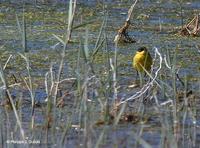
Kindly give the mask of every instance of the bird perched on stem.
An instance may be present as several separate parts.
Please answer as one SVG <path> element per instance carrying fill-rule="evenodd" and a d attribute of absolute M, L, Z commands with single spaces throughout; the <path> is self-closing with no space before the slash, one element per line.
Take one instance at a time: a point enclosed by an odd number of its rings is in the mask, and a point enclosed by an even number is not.
<path fill-rule="evenodd" d="M 137 51 L 133 58 L 133 69 L 134 67 L 137 71 L 138 72 L 144 72 L 146 74 L 145 70 L 146 71 L 150 71 L 151 70 L 152 62 L 152 58 L 146 47 L 140 47 Z"/>

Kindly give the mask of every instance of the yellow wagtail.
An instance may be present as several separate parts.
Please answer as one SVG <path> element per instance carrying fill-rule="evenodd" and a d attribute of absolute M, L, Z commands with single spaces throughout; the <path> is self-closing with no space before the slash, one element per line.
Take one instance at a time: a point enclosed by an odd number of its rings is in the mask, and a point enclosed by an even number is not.
<path fill-rule="evenodd" d="M 152 62 L 152 58 L 146 47 L 140 47 L 137 51 L 134 57 L 133 58 L 133 66 L 137 71 L 138 72 L 144 72 L 146 74 L 145 70 L 148 71 L 152 70 L 151 69 Z"/>

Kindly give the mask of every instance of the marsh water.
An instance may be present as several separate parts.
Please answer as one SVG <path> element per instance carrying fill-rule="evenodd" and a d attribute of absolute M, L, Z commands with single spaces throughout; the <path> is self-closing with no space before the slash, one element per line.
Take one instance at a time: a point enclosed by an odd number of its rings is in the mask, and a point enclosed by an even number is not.
<path fill-rule="evenodd" d="M 177 94 L 187 95 L 186 89 L 193 94 L 188 99 L 189 104 L 185 105 L 183 98 L 178 112 L 176 123 L 172 111 L 174 108 L 169 104 L 162 106 L 162 103 L 172 99 L 172 98 L 161 95 L 163 91 L 170 94 L 170 90 L 162 90 L 156 94 L 158 98 L 158 106 L 154 100 L 147 101 L 147 103 L 136 102 L 128 102 L 129 106 L 128 112 L 133 114 L 133 118 L 142 118 L 134 122 L 119 122 L 119 124 L 109 123 L 111 124 L 98 124 L 103 118 L 101 109 L 104 104 L 105 99 L 103 94 L 109 90 L 106 77 L 109 72 L 107 68 L 107 52 L 110 52 L 110 58 L 114 57 L 114 53 L 116 49 L 114 42 L 114 38 L 118 30 L 123 24 L 127 17 L 127 12 L 133 2 L 130 0 L 81 0 L 77 2 L 77 7 L 73 25 L 74 27 L 71 38 L 72 42 L 67 45 L 66 54 L 64 60 L 62 75 L 62 79 L 72 79 L 61 84 L 58 93 L 58 97 L 63 99 L 62 107 L 59 106 L 53 107 L 51 119 L 47 115 L 47 91 L 45 85 L 46 73 L 52 70 L 55 78 L 59 68 L 63 46 L 55 36 L 64 39 L 67 32 L 68 6 L 69 1 L 65 0 L 52 0 L 48 2 L 40 1 L 0 0 L 0 57 L 1 67 L 6 66 L 3 70 L 12 96 L 16 104 L 20 104 L 17 110 L 21 121 L 25 136 L 30 140 L 39 140 L 39 144 L 20 144 L 15 142 L 21 140 L 20 132 L 15 115 L 13 110 L 6 107 L 4 103 L 7 98 L 5 94 L 5 87 L 1 80 L 0 132 L 1 130 L 0 139 L 1 147 L 96 147 L 106 148 L 117 147 L 121 148 L 128 147 L 161 147 L 162 144 L 168 147 L 173 147 L 175 142 L 178 147 L 200 147 L 200 124 L 199 111 L 200 103 L 199 98 L 200 84 L 200 37 L 195 37 L 181 36 L 176 34 L 180 29 L 182 25 L 188 23 L 195 15 L 200 13 L 200 0 L 191 0 L 179 2 L 175 0 L 143 0 L 138 2 L 135 7 L 131 19 L 131 25 L 128 34 L 136 39 L 136 43 L 119 45 L 117 49 L 117 99 L 122 100 L 130 97 L 140 90 L 141 87 L 130 87 L 138 78 L 136 72 L 132 67 L 132 58 L 138 48 L 142 46 L 146 46 L 153 57 L 155 56 L 155 46 L 163 56 L 168 55 L 177 67 L 179 76 L 185 84 L 184 87 L 178 79 L 176 83 Z M 106 24 L 104 28 L 103 36 L 106 37 L 106 50 L 103 48 L 99 50 L 95 58 L 93 65 L 97 76 L 105 87 L 101 87 L 93 81 L 88 86 L 87 101 L 88 109 L 84 111 L 84 103 L 79 100 L 77 80 L 73 80 L 87 75 L 91 76 L 93 73 L 87 74 L 87 68 L 83 63 L 78 66 L 78 62 L 85 62 L 77 57 L 82 44 L 87 43 L 90 52 L 94 49 L 100 32 L 102 23 L 106 19 Z M 29 83 L 29 74 L 27 70 L 27 62 L 19 55 L 24 53 L 22 44 L 23 38 L 22 31 L 23 13 L 26 21 L 26 38 L 29 61 L 31 79 L 33 92 L 36 103 L 34 113 L 34 127 L 31 131 L 31 91 L 28 89 Z M 167 66 L 163 64 L 159 77 L 161 79 L 170 86 L 175 86 Z M 109 101 L 112 102 L 112 97 L 114 90 L 110 87 Z M 159 62 L 155 62 L 154 66 L 155 70 L 159 66 Z M 45 126 L 48 120 L 53 124 L 48 127 Z M 148 82 L 145 79 L 143 83 Z M 15 141 L 10 143 L 9 140 Z"/>

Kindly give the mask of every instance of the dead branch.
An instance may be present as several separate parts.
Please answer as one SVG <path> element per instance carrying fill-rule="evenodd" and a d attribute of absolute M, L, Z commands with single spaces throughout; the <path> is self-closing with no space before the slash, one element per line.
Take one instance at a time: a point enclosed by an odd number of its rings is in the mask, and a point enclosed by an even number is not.
<path fill-rule="evenodd" d="M 127 31 L 131 23 L 130 24 L 130 20 L 132 13 L 133 9 L 135 6 L 137 2 L 137 0 L 135 0 L 134 4 L 132 5 L 128 11 L 128 15 L 126 20 L 124 24 L 118 31 L 117 35 L 115 37 L 114 42 L 121 43 L 132 43 L 136 42 L 134 38 L 133 38 L 128 35 L 128 31 Z"/>

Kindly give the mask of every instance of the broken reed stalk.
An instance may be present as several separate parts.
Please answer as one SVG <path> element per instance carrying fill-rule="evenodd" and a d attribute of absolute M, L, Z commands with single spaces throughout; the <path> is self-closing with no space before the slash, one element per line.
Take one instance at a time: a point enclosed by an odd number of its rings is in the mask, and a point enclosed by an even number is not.
<path fill-rule="evenodd" d="M 131 25 L 130 20 L 133 10 L 133 9 L 135 6 L 137 2 L 137 0 L 135 0 L 135 1 L 132 5 L 128 11 L 128 15 L 124 25 L 119 29 L 117 35 L 115 37 L 114 42 L 119 43 L 132 43 L 136 42 L 135 39 L 129 36 L 127 31 L 130 25 Z"/>
<path fill-rule="evenodd" d="M 135 6 L 137 2 L 137 0 L 135 0 L 135 1 L 131 7 L 128 11 L 128 16 L 126 20 L 126 21 L 130 21 L 130 18 L 132 14 L 133 9 Z"/>
<path fill-rule="evenodd" d="M 70 42 L 72 32 L 72 28 L 74 20 L 75 12 L 76 8 L 77 0 L 73 0 L 75 1 L 73 3 L 72 0 L 70 0 L 69 6 L 70 4 L 69 8 L 68 21 L 68 25 L 67 34 L 66 43 Z"/>
<path fill-rule="evenodd" d="M 25 79 L 24 77 L 23 79 L 25 84 L 30 94 L 32 102 L 31 100 L 32 107 L 31 114 L 32 119 L 31 122 L 31 127 L 33 130 L 34 126 L 34 118 L 35 102 L 35 96 L 34 92 L 33 87 L 32 79 L 30 71 L 31 67 L 30 69 L 30 64 L 28 55 L 24 55 L 20 53 L 18 54 L 24 59 L 26 63 L 26 67 L 28 74 L 28 83 Z"/>
<path fill-rule="evenodd" d="M 199 22 L 200 24 L 199 19 L 199 15 L 197 14 L 189 23 L 184 26 L 183 27 L 179 33 L 180 35 L 185 36 L 192 36 L 197 37 L 195 36 L 200 36 L 200 31 Z"/>
<path fill-rule="evenodd" d="M 9 106 L 10 104 L 14 112 L 15 118 L 16 116 L 17 123 L 19 127 L 20 132 L 23 140 L 25 140 L 25 134 L 23 129 L 22 126 L 19 116 L 17 112 L 17 111 L 14 101 L 10 92 L 9 87 L 7 83 L 7 82 L 4 72 L 3 68 L 1 64 L 0 62 L 0 76 L 1 80 L 3 83 L 6 95 L 8 99 L 9 103 Z"/>
<path fill-rule="evenodd" d="M 74 0 L 74 5 L 72 9 L 72 6 L 73 0 L 70 0 L 69 4 L 68 25 L 68 29 L 66 37 L 66 42 L 64 42 L 64 45 L 63 50 L 61 56 L 61 61 L 60 61 L 58 73 L 56 82 L 55 86 L 54 99 L 54 105 L 56 105 L 57 96 L 59 85 L 61 75 L 63 67 L 65 54 L 67 48 L 67 44 L 69 43 L 72 32 L 72 24 L 74 23 L 72 23 L 74 19 L 75 10 L 76 6 L 76 0 Z"/>
<path fill-rule="evenodd" d="M 33 130 L 34 124 L 34 113 L 35 101 L 35 97 L 33 89 L 32 79 L 31 77 L 30 70 L 29 57 L 28 53 L 29 51 L 27 47 L 27 34 L 26 27 L 25 10 L 25 3 L 23 6 L 23 10 L 22 25 L 20 25 L 20 23 L 17 15 L 16 14 L 16 19 L 19 31 L 20 31 L 22 39 L 22 46 L 24 54 L 24 55 L 20 53 L 18 54 L 25 60 L 26 64 L 26 68 L 28 73 L 28 82 L 29 80 L 28 84 L 25 79 L 23 79 L 30 93 L 32 106 L 31 113 L 31 127 Z"/>
<path fill-rule="evenodd" d="M 45 143 L 48 143 L 48 138 L 49 128 L 51 125 L 50 126 L 51 119 L 50 121 L 51 117 L 52 103 L 52 98 L 51 98 L 54 86 L 54 77 L 53 68 L 53 64 L 51 63 L 49 70 L 45 75 L 45 88 L 47 96 L 46 99 L 47 103 L 46 110 L 46 117 L 45 130 L 46 128 L 45 135 Z"/>
<path fill-rule="evenodd" d="M 18 54 L 25 60 L 26 64 L 26 68 L 28 73 L 28 84 L 25 79 L 23 79 L 30 93 L 31 98 L 32 102 L 31 100 L 32 107 L 31 112 L 31 127 L 33 130 L 34 126 L 34 118 L 35 102 L 35 93 L 34 95 L 32 80 L 30 70 L 31 69 L 30 66 L 29 57 L 29 53 L 28 55 L 29 49 L 27 47 L 27 34 L 26 27 L 25 10 L 25 3 L 23 6 L 23 12 L 22 25 L 22 29 L 21 27 L 18 19 L 17 17 L 17 22 L 19 30 L 21 31 L 22 39 L 22 46 L 24 51 L 24 55 L 20 53 Z"/>
<path fill-rule="evenodd" d="M 61 75 L 63 69 L 65 54 L 66 56 L 67 45 L 70 41 L 70 39 L 72 32 L 72 27 L 75 14 L 76 5 L 76 3 L 77 5 L 76 0 L 70 0 L 69 3 L 68 20 L 68 27 L 66 36 L 66 40 L 64 41 L 57 36 L 55 34 L 54 36 L 64 45 L 63 48 L 61 55 L 61 59 L 59 65 L 58 73 L 56 79 L 55 77 L 54 86 L 54 91 L 52 95 L 53 103 L 53 114 L 54 118 L 56 115 L 56 108 L 55 110 L 58 95 L 58 91 L 60 83 Z M 52 128 L 53 126 L 52 130 L 52 134 L 54 135 L 55 138 L 55 121 L 53 122 L 52 120 Z"/>

